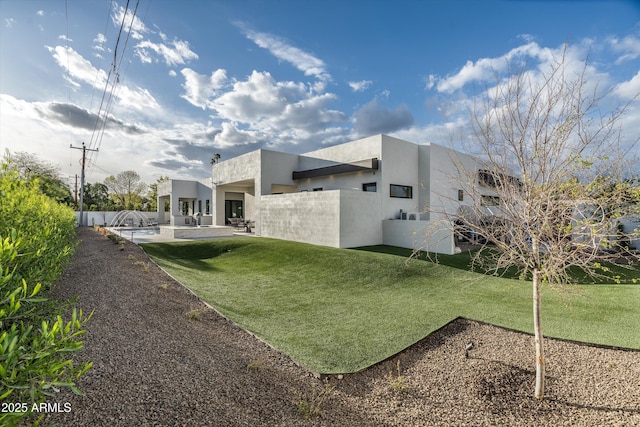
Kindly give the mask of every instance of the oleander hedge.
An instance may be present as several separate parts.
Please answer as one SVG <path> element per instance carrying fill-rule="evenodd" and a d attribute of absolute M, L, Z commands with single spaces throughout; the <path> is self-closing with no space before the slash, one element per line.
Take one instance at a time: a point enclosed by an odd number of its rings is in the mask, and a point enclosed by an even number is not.
<path fill-rule="evenodd" d="M 5 408 L 0 413 L 0 425 L 38 424 L 45 415 L 31 411 L 34 406 L 53 399 L 64 387 L 80 393 L 74 382 L 91 367 L 89 362 L 74 366 L 71 355 L 82 348 L 81 336 L 84 332 L 83 327 L 89 317 L 71 307 L 71 303 L 52 300 L 49 296 L 53 285 L 71 259 L 76 245 L 74 212 L 42 194 L 36 181 L 27 183 L 3 164 L 0 169 L 0 400 Z"/>

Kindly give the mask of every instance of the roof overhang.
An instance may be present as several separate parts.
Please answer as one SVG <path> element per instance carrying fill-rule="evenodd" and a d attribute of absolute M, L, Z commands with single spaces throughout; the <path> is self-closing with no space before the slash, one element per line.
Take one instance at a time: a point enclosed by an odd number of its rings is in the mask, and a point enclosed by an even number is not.
<path fill-rule="evenodd" d="M 341 163 L 329 166 L 299 171 L 293 171 L 292 176 L 293 180 L 296 180 L 310 178 L 328 176 L 339 174 L 367 171 L 375 171 L 379 169 L 379 160 L 375 158 L 360 161 L 347 163 Z"/>

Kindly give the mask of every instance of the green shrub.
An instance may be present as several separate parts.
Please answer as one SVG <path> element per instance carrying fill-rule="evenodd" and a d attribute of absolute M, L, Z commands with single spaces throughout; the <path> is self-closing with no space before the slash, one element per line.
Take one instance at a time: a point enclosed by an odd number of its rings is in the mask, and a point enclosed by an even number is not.
<path fill-rule="evenodd" d="M 79 394 L 74 382 L 90 368 L 90 362 L 74 366 L 70 358 L 71 354 L 83 348 L 79 337 L 84 333 L 83 326 L 89 318 L 74 308 L 66 321 L 61 316 L 67 309 L 69 305 L 47 298 L 52 286 L 70 260 L 75 248 L 75 219 L 72 211 L 42 194 L 36 182 L 24 183 L 4 165 L 0 171 L 0 402 L 21 403 L 20 412 L 0 412 L 0 425 L 15 425 L 26 422 L 38 423 L 38 413 L 30 414 L 30 409 L 66 387 Z"/>

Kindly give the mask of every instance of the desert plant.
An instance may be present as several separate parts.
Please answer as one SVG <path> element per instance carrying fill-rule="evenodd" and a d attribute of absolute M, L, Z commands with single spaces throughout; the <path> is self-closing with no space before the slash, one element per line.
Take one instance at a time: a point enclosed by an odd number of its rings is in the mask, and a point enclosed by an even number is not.
<path fill-rule="evenodd" d="M 261 370 L 266 369 L 268 361 L 268 356 L 264 355 L 263 355 L 247 364 L 247 370 L 250 371 L 257 371 Z"/>
<path fill-rule="evenodd" d="M 206 312 L 206 308 L 194 308 L 187 312 L 187 317 L 192 320 L 200 320 L 200 316 L 205 312 Z"/>
<path fill-rule="evenodd" d="M 325 377 L 322 388 L 315 383 L 312 386 L 312 390 L 310 394 L 302 393 L 296 402 L 297 406 L 297 411 L 299 415 L 307 419 L 311 416 L 315 416 L 319 414 L 324 404 L 330 397 L 335 389 L 335 386 L 331 385 Z"/>
<path fill-rule="evenodd" d="M 396 366 L 396 371 L 395 373 L 391 371 L 388 374 L 388 381 L 390 385 L 394 390 L 399 391 L 406 391 L 408 387 L 405 383 L 405 377 L 401 373 L 401 369 L 400 360 L 398 360 Z"/>

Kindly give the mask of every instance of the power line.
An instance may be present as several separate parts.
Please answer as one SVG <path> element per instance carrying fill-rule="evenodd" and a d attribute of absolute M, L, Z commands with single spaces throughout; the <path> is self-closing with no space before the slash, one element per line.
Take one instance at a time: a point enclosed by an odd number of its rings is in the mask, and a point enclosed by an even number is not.
<path fill-rule="evenodd" d="M 98 131 L 97 127 L 100 117 L 96 120 L 96 127 L 92 136 L 90 147 L 95 143 L 96 151 L 100 148 L 106 127 L 109 117 L 109 112 L 112 108 L 117 87 L 120 82 L 120 71 L 128 42 L 130 38 L 139 5 L 140 0 L 137 0 L 135 7 L 131 13 L 131 18 L 124 43 L 119 60 L 117 55 L 121 37 L 124 27 L 126 18 L 129 11 L 129 0 L 128 0 L 124 11 L 122 20 L 118 34 L 114 51 L 113 63 L 110 68 L 109 76 L 106 83 L 100 107 L 102 109 L 108 86 L 112 73 L 114 77 L 104 111 L 104 117 L 102 121 L 101 127 Z"/>
<path fill-rule="evenodd" d="M 119 42 L 120 37 L 122 32 L 124 28 L 124 21 L 128 10 L 129 0 L 128 0 L 126 6 L 118 34 L 116 44 L 114 51 L 114 59 L 111 64 L 109 70 L 105 83 L 102 96 L 92 134 L 89 143 L 89 147 L 93 147 L 95 142 L 97 141 L 96 136 L 101 119 L 101 114 L 106 96 L 108 92 L 109 85 L 111 80 L 112 73 L 116 72 L 115 67 L 115 59 L 117 55 L 117 49 Z M 106 126 L 107 112 L 105 107 L 105 117 L 102 121 L 102 127 Z"/>

